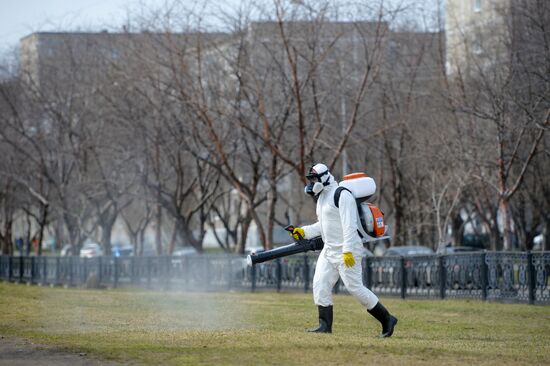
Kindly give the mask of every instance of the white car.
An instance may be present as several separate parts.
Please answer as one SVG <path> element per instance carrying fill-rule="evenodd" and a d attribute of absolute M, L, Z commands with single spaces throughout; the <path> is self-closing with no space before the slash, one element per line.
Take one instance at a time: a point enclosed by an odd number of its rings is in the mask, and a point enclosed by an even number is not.
<path fill-rule="evenodd" d="M 172 257 L 173 257 L 171 261 L 173 266 L 174 266 L 181 269 L 181 267 L 183 263 L 183 259 L 180 257 L 197 255 L 198 253 L 196 249 L 192 247 L 187 247 L 180 249 L 176 250 L 172 253 Z"/>
<path fill-rule="evenodd" d="M 538 250 L 540 251 L 544 249 L 544 234 L 541 233 L 533 238 L 533 249 L 531 250 Z"/>
<path fill-rule="evenodd" d="M 80 257 L 85 258 L 92 258 L 100 256 L 103 256 L 103 250 L 99 244 L 95 243 L 86 243 L 88 244 L 84 244 L 80 251 Z"/>
<path fill-rule="evenodd" d="M 181 249 L 175 250 L 172 254 L 172 256 L 177 256 L 175 257 L 183 256 L 199 254 L 195 248 L 191 247 L 186 247 Z"/>
<path fill-rule="evenodd" d="M 64 256 L 62 257 L 68 256 L 72 256 L 72 245 L 68 244 L 67 244 L 63 246 L 60 252 L 60 256 Z"/>

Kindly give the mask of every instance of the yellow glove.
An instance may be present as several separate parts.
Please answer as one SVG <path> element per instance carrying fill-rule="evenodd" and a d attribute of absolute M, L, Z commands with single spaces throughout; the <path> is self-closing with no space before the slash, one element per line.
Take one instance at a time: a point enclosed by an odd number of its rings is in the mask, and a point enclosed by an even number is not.
<path fill-rule="evenodd" d="M 300 240 L 304 238 L 305 234 L 303 229 L 299 227 L 296 227 L 292 232 L 290 235 L 296 240 Z"/>
<path fill-rule="evenodd" d="M 354 266 L 355 264 L 355 260 L 353 254 L 350 252 L 345 252 L 344 254 L 343 252 L 344 263 L 346 267 L 350 268 Z"/>

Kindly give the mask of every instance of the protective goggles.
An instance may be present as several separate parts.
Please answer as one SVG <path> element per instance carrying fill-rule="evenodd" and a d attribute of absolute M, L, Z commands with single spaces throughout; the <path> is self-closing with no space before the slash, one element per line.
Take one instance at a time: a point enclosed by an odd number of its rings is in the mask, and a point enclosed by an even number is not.
<path fill-rule="evenodd" d="M 306 174 L 306 179 L 311 183 L 322 182 L 321 177 L 327 174 L 328 172 L 328 170 L 320 174 L 317 174 L 313 169 L 307 176 Z"/>

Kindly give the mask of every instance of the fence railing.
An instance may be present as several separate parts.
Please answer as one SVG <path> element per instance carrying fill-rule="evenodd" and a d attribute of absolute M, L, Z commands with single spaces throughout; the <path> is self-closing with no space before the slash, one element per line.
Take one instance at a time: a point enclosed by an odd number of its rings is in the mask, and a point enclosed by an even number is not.
<path fill-rule="evenodd" d="M 0 280 L 58 286 L 106 287 L 141 286 L 149 288 L 169 288 L 190 290 L 285 291 L 310 291 L 317 258 L 316 254 L 290 256 L 248 267 L 245 258 L 232 255 L 203 255 L 143 257 L 103 257 L 91 258 L 69 257 L 32 257 L 0 256 Z M 363 259 L 363 278 L 365 285 L 379 295 L 391 295 L 403 298 L 465 298 L 519 302 L 534 304 L 550 304 L 550 252 L 484 252 L 441 255 L 398 257 L 367 257 Z M 335 287 L 334 292 L 346 292 L 340 280 Z"/>

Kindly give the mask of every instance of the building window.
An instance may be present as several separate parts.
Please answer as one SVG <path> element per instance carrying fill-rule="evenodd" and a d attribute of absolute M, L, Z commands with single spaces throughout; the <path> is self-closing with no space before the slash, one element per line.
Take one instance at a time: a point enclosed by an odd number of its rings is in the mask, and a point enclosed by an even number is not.
<path fill-rule="evenodd" d="M 481 0 L 473 0 L 473 8 L 474 12 L 480 12 L 481 10 Z"/>

